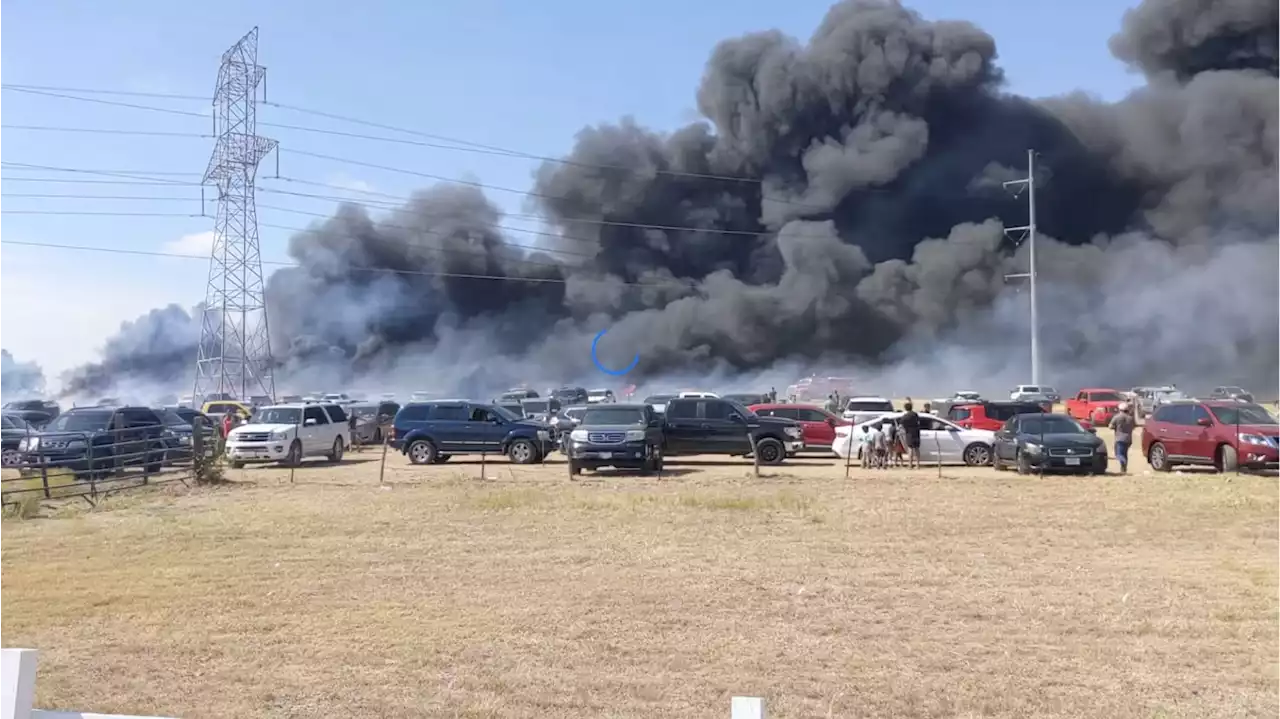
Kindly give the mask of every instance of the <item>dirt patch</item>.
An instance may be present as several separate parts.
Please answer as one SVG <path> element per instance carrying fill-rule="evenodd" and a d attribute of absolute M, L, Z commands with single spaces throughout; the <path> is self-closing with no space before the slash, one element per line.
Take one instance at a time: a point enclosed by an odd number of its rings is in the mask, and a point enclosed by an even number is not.
<path fill-rule="evenodd" d="M 962 468 L 868 472 L 819 457 L 764 470 L 758 479 L 745 461 L 702 458 L 675 462 L 664 479 L 593 475 L 571 482 L 562 463 L 518 467 L 502 461 L 462 462 L 415 468 L 393 455 L 379 486 L 377 456 L 368 451 L 339 466 L 307 465 L 295 472 L 268 467 L 227 472 L 235 486 L 134 498 L 96 511 L 3 523 L 4 644 L 41 649 L 38 707 L 185 717 L 501 717 L 722 716 L 733 694 L 767 696 L 771 716 L 1005 716 L 1212 717 L 1277 715 L 1277 484 L 1274 478 L 1203 474 L 1041 478 Z"/>

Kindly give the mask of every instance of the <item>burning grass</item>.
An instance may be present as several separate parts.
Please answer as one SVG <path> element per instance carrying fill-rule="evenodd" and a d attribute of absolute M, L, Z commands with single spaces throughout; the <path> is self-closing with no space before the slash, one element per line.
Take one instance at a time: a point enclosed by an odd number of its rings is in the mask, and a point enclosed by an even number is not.
<path fill-rule="evenodd" d="M 479 481 L 477 464 L 411 468 L 396 461 L 379 488 L 376 461 L 300 469 L 290 485 L 287 470 L 229 472 L 237 491 L 201 490 L 121 502 L 112 510 L 4 524 L 4 644 L 42 649 L 38 706 L 179 716 L 563 717 L 724 715 L 730 694 L 766 695 L 772 716 L 1038 716 L 1181 717 L 1274 716 L 1277 711 L 1277 486 L 1274 478 L 1186 475 L 1039 479 L 970 469 L 844 475 L 829 461 L 796 463 L 757 481 L 740 462 L 681 463 L 667 480 L 595 477 L 569 483 L 563 464 L 516 468 L 494 462 Z"/>

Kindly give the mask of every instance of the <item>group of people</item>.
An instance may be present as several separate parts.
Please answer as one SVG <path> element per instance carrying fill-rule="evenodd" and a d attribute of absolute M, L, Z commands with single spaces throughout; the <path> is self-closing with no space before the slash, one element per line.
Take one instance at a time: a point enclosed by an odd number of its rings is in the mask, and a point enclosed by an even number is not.
<path fill-rule="evenodd" d="M 901 467 L 905 464 L 909 468 L 919 468 L 920 460 L 921 419 L 913 408 L 913 403 L 909 401 L 904 404 L 904 413 L 895 420 L 889 418 L 877 424 L 863 424 L 861 435 L 850 439 L 859 442 L 862 468 L 887 468 L 891 466 Z"/>

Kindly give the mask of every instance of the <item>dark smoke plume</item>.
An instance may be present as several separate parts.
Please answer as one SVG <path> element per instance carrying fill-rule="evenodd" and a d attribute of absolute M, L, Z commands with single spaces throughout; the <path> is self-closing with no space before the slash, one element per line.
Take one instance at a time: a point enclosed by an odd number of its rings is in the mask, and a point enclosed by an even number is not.
<path fill-rule="evenodd" d="M 1174 379 L 1188 385 L 1233 381 L 1275 387 L 1277 361 L 1277 11 L 1274 0 L 1148 1 L 1128 14 L 1112 45 L 1117 56 L 1149 74 L 1148 85 L 1112 105 L 1082 95 L 1036 100 L 1007 95 L 993 37 L 966 21 L 930 21 L 890 0 L 847 0 L 834 6 L 807 43 L 771 30 L 724 41 L 713 50 L 696 97 L 705 120 L 666 134 L 648 130 L 629 120 L 582 129 L 565 162 L 547 163 L 535 172 L 533 202 L 554 236 L 528 237 L 502 229 L 502 214 L 474 187 L 432 186 L 381 220 L 350 204 L 290 241 L 297 266 L 273 273 L 268 286 L 273 341 L 283 376 L 300 392 L 367 378 L 394 389 L 437 388 L 478 395 L 515 380 L 611 382 L 591 366 L 588 349 L 595 332 L 609 327 L 601 358 L 619 367 L 640 352 L 635 378 L 782 384 L 803 367 L 859 365 L 860 376 L 916 393 L 1028 379 L 1026 294 L 1005 276 L 1026 271 L 1026 250 L 1005 238 L 1004 227 L 1026 224 L 1026 205 L 1000 188 L 1025 172 L 1027 148 L 1038 151 L 1042 346 L 1046 368 L 1059 384 L 1126 384 Z M 103 364 L 80 370 L 80 389 L 195 358 L 192 345 L 125 342 Z"/>

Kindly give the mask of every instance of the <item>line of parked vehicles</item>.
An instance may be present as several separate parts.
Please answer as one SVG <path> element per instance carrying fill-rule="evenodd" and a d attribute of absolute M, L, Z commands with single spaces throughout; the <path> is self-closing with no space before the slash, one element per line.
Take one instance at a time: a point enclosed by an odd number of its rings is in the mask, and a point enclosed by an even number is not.
<path fill-rule="evenodd" d="M 869 396 L 848 397 L 838 414 L 818 405 L 776 401 L 773 393 L 715 393 L 697 390 L 649 395 L 639 402 L 619 403 L 613 391 L 564 386 L 541 395 L 527 388 L 511 389 L 489 402 L 437 397 L 434 393 L 418 392 L 402 407 L 390 393 L 375 401 L 357 400 L 342 392 L 285 397 L 277 404 L 258 397 L 259 405 L 227 398 L 209 399 L 198 410 L 183 406 L 147 407 L 122 405 L 107 397 L 97 406 L 60 411 L 56 404 L 37 399 L 4 405 L 4 464 L 8 466 L 45 462 L 91 475 L 102 468 L 138 465 L 153 473 L 166 464 L 190 460 L 193 428 L 205 426 L 233 468 L 257 461 L 295 465 L 312 456 L 339 463 L 352 444 L 388 444 L 416 464 L 439 464 L 459 454 L 500 454 L 519 464 L 543 462 L 556 451 L 565 455 L 571 474 L 608 467 L 648 472 L 661 471 L 665 457 L 701 454 L 758 457 L 761 464 L 777 464 L 804 452 L 850 459 L 857 456 L 861 427 L 897 423 L 903 414 L 888 398 Z M 1140 449 L 1157 472 L 1183 465 L 1275 469 L 1280 441 L 1275 418 L 1239 387 L 1218 387 L 1205 399 L 1191 399 L 1172 386 L 1138 387 L 1128 392 L 1088 387 L 1065 399 L 1063 414 L 1052 411 L 1060 397 L 1051 386 L 1020 385 L 1004 400 L 989 400 L 965 390 L 950 398 L 930 400 L 932 412 L 921 412 L 921 460 L 1027 471 L 1058 470 L 1104 473 L 1109 453 L 1094 428 L 1109 422 L 1122 402 L 1130 402 L 1145 420 Z M 233 412 L 243 421 L 222 436 L 222 419 Z"/>

